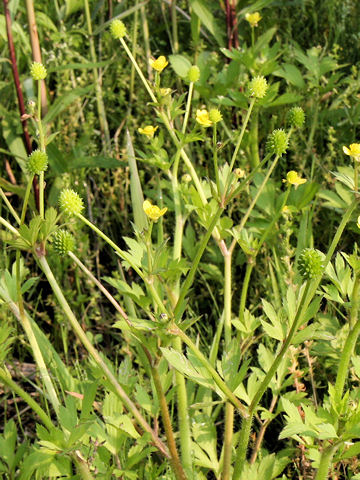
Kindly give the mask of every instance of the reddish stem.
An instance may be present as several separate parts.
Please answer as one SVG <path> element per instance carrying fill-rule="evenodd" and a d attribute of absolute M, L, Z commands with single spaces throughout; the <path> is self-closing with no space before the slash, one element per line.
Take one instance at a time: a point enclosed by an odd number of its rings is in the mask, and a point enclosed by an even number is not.
<path fill-rule="evenodd" d="M 17 95 L 20 114 L 23 131 L 26 150 L 29 155 L 32 151 L 32 146 L 30 136 L 27 127 L 27 122 L 26 117 L 22 117 L 27 114 L 26 113 L 23 95 L 21 87 L 17 65 L 14 45 L 12 33 L 10 12 L 8 8 L 8 0 L 3 0 L 5 17 L 10 59 L 12 68 L 14 81 Z M 34 176 L 33 185 L 37 209 L 39 209 L 39 193 L 37 180 Z"/>

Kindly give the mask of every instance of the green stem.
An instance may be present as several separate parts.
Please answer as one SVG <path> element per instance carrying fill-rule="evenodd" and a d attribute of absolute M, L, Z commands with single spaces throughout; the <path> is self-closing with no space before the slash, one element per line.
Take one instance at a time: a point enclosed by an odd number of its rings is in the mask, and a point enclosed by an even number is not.
<path fill-rule="evenodd" d="M 79 259 L 73 252 L 68 252 L 68 255 L 81 269 L 99 289 L 108 299 L 124 319 L 130 327 L 132 323 L 128 320 L 128 316 L 119 304 L 106 288 L 96 278 Z"/>
<path fill-rule="evenodd" d="M 338 445 L 330 445 L 324 449 L 321 454 L 321 457 L 319 467 L 316 475 L 315 480 L 327 480 L 330 467 L 331 467 L 332 459 L 335 452 L 338 447 Z"/>
<path fill-rule="evenodd" d="M 47 429 L 50 430 L 53 428 L 53 424 L 50 418 L 46 413 L 35 400 L 16 383 L 12 379 L 1 367 L 0 370 L 0 382 L 5 385 L 6 385 L 17 395 L 23 399 L 38 416 Z"/>
<path fill-rule="evenodd" d="M 137 62 L 133 56 L 126 43 L 124 39 L 120 37 L 120 41 L 122 45 L 130 59 L 134 66 L 148 93 L 154 103 L 158 103 L 156 98 L 142 72 Z"/>
<path fill-rule="evenodd" d="M 42 123 L 41 97 L 41 90 L 42 82 L 40 79 L 38 82 L 38 107 L 37 120 L 39 135 L 39 142 L 40 150 L 44 152 L 46 151 L 45 144 L 45 137 L 43 128 Z M 41 172 L 39 176 L 39 213 L 41 218 L 44 219 L 44 190 L 45 186 L 44 181 L 44 172 Z M 24 206 L 26 205 L 25 198 L 24 200 Z"/>
<path fill-rule="evenodd" d="M 122 250 L 105 234 L 97 227 L 88 220 L 81 214 L 77 214 L 77 217 L 82 221 L 100 236 L 104 240 L 119 254 L 120 258 L 128 262 L 137 274 L 145 281 L 145 279 L 144 275 L 140 269 L 134 264 L 126 253 Z"/>
<path fill-rule="evenodd" d="M 193 467 L 192 445 L 188 403 L 186 384 L 185 379 L 182 374 L 175 370 L 175 377 L 177 389 L 177 409 L 181 451 L 182 462 L 186 473 L 190 478 L 192 477 Z M 173 341 L 173 348 L 180 353 L 182 352 L 182 340 L 177 336 Z"/>
<path fill-rule="evenodd" d="M 0 195 L 7 207 L 9 211 L 13 216 L 18 224 L 20 224 L 20 217 L 19 217 L 9 201 L 4 192 L 1 187 L 0 190 Z"/>
<path fill-rule="evenodd" d="M 94 83 L 99 119 L 101 133 L 104 135 L 104 143 L 105 151 L 110 152 L 111 146 L 110 136 L 103 98 L 101 83 L 98 72 L 97 68 L 93 68 Z M 88 32 L 89 38 L 89 45 L 91 58 L 93 63 L 97 63 L 97 58 L 96 54 L 94 41 L 92 29 L 91 18 L 88 0 L 84 0 L 84 6 Z"/>
<path fill-rule="evenodd" d="M 169 449 L 170 455 L 170 461 L 175 474 L 176 480 L 185 480 L 186 478 L 184 471 L 181 464 L 176 445 L 172 427 L 171 423 L 171 419 L 169 414 L 167 402 L 162 386 L 160 376 L 158 370 L 155 366 L 151 366 L 151 371 L 157 393 L 159 401 L 161 413 L 167 440 L 167 444 Z"/>
<path fill-rule="evenodd" d="M 243 467 L 245 463 L 251 429 L 253 417 L 252 413 L 248 418 L 243 418 L 241 427 L 239 440 L 233 474 L 232 480 L 239 480 Z"/>
<path fill-rule="evenodd" d="M 134 16 L 133 28 L 132 37 L 132 43 L 133 47 L 132 52 L 134 59 L 136 59 L 137 39 L 138 25 L 138 18 L 139 14 L 138 10 L 136 10 Z M 129 101 L 130 105 L 132 105 L 134 93 L 135 72 L 135 68 L 133 63 L 132 62 L 130 76 L 129 97 Z M 136 6 L 138 6 L 139 0 L 136 0 Z"/>
<path fill-rule="evenodd" d="M 226 250 L 224 256 L 224 325 L 225 347 L 225 351 L 229 351 L 231 340 L 231 303 L 232 297 L 231 293 L 232 281 L 231 271 L 232 265 L 232 251 Z M 222 480 L 230 480 L 232 453 L 233 426 L 234 422 L 234 407 L 227 401 L 225 408 L 225 421 L 224 444 L 224 454 L 223 467 Z"/>
<path fill-rule="evenodd" d="M 177 19 L 176 10 L 176 0 L 171 0 L 171 14 L 172 34 L 172 41 L 173 53 L 177 54 L 179 50 L 178 31 Z"/>
<path fill-rule="evenodd" d="M 47 262 L 46 258 L 42 253 L 37 251 L 38 259 L 40 265 L 57 299 L 69 321 L 74 331 L 95 362 L 103 372 L 105 376 L 114 388 L 115 392 L 119 397 L 129 411 L 134 417 L 137 422 L 145 431 L 149 433 L 154 443 L 161 453 L 169 459 L 169 455 L 165 446 L 141 414 L 135 405 L 127 395 L 119 383 L 116 378 L 98 352 L 93 346 L 78 322 L 63 294 L 61 289 L 56 280 Z"/>
<path fill-rule="evenodd" d="M 271 174 L 275 167 L 278 161 L 279 157 L 280 156 L 276 155 L 262 183 L 258 189 L 257 190 L 256 194 L 253 199 L 239 225 L 239 226 L 237 230 L 239 234 L 244 227 L 252 211 L 256 204 L 258 199 L 271 175 Z"/>
<path fill-rule="evenodd" d="M 94 480 L 94 478 L 89 469 L 89 467 L 86 461 L 77 454 L 77 452 L 75 452 L 71 454 L 71 456 L 73 461 L 76 466 L 77 471 L 81 479 L 86 480 Z"/>
<path fill-rule="evenodd" d="M 188 292 L 192 285 L 198 265 L 218 220 L 223 212 L 224 208 L 219 207 L 217 211 L 214 215 L 206 233 L 204 236 L 193 260 L 191 268 L 181 289 L 179 298 L 175 307 L 174 312 L 175 321 L 179 321 L 185 307 L 183 304 L 186 296 Z"/>
<path fill-rule="evenodd" d="M 359 305 L 359 296 L 360 278 L 357 274 L 356 276 L 352 294 L 352 304 L 350 316 L 350 329 L 342 351 L 338 368 L 335 386 L 335 399 L 336 403 L 340 403 L 344 388 L 345 383 L 348 377 L 348 372 L 349 364 L 357 342 L 360 332 L 360 320 L 357 321 Z M 354 326 L 354 320 L 357 320 Z"/>
<path fill-rule="evenodd" d="M 194 83 L 192 82 L 190 82 L 188 95 L 187 100 L 186 108 L 185 112 L 184 119 L 182 127 L 182 133 L 185 135 L 188 122 L 190 112 L 191 108 L 192 97 L 193 93 Z"/>
<path fill-rule="evenodd" d="M 242 286 L 240 301 L 239 310 L 239 322 L 243 322 L 244 318 L 244 314 L 246 303 L 247 294 L 251 275 L 255 265 L 255 260 L 253 257 L 249 257 L 247 261 L 245 274 Z"/>
<path fill-rule="evenodd" d="M 216 180 L 217 192 L 220 198 L 221 193 L 220 188 L 220 183 L 218 165 L 217 144 L 217 129 L 216 122 L 213 126 L 213 154 L 214 168 L 215 176 Z"/>
<path fill-rule="evenodd" d="M 230 164 L 230 170 L 228 171 L 232 172 L 237 156 L 238 152 L 240 148 L 245 131 L 247 125 L 253 108 L 256 100 L 255 98 L 252 98 L 245 118 L 242 127 L 236 146 L 234 150 Z"/>
<path fill-rule="evenodd" d="M 2 217 L 0 217 L 0 224 L 1 224 L 5 227 L 15 235 L 18 237 L 20 236 L 19 232 L 17 231 L 15 227 L 14 227 Z"/>
<path fill-rule="evenodd" d="M 201 363 L 211 376 L 219 388 L 229 400 L 238 410 L 242 417 L 248 418 L 249 414 L 246 408 L 230 389 L 223 380 L 218 373 L 212 366 L 208 360 L 200 351 L 192 341 L 186 334 L 185 332 L 175 325 L 172 325 L 169 330 L 169 333 L 178 336 L 186 344 L 196 357 Z"/>
<path fill-rule="evenodd" d="M 24 309 L 24 305 L 21 290 L 20 254 L 20 250 L 16 250 L 16 278 L 17 296 L 18 310 L 16 310 L 15 305 L 10 305 L 10 308 L 18 319 L 28 339 L 34 356 L 35 361 L 38 367 L 40 375 L 43 381 L 51 403 L 57 415 L 58 414 L 60 405 L 56 392 L 47 368 L 35 335 L 33 331 L 28 317 Z"/>
<path fill-rule="evenodd" d="M 26 188 L 24 198 L 22 210 L 20 221 L 20 225 L 22 225 L 24 223 L 29 199 L 33 181 L 34 175 L 31 175 L 29 179 L 28 178 L 28 183 Z M 41 191 L 41 185 L 40 187 L 40 193 Z M 40 207 L 40 211 L 41 213 L 41 209 Z M 42 198 L 44 198 L 43 195 Z M 41 206 L 41 201 L 40 204 Z"/>

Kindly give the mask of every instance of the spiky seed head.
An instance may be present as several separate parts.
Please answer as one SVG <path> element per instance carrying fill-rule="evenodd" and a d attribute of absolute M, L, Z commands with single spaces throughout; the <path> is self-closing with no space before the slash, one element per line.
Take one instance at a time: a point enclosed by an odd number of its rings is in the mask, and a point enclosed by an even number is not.
<path fill-rule="evenodd" d="M 262 76 L 258 76 L 254 78 L 249 82 L 248 86 L 248 90 L 251 97 L 259 98 L 263 98 L 266 94 L 268 87 L 267 80 Z"/>
<path fill-rule="evenodd" d="M 305 115 L 304 110 L 300 107 L 293 107 L 289 112 L 289 119 L 290 125 L 296 128 L 302 128 L 304 124 L 305 120 Z"/>
<path fill-rule="evenodd" d="M 47 75 L 47 71 L 43 64 L 38 62 L 33 62 L 30 69 L 30 73 L 33 79 L 36 80 L 40 80 L 45 79 Z"/>
<path fill-rule="evenodd" d="M 118 39 L 123 38 L 127 33 L 126 27 L 124 23 L 120 20 L 116 19 L 111 22 L 110 29 L 110 31 L 113 37 L 113 38 Z"/>
<path fill-rule="evenodd" d="M 268 135 L 266 146 L 267 151 L 276 155 L 282 156 L 286 151 L 288 147 L 288 140 L 286 132 L 282 129 L 275 129 L 272 133 Z"/>
<path fill-rule="evenodd" d="M 223 117 L 222 116 L 221 112 L 217 109 L 211 109 L 209 112 L 209 116 L 210 120 L 214 123 L 217 123 L 221 121 Z"/>
<path fill-rule="evenodd" d="M 303 278 L 307 280 L 312 279 L 322 274 L 324 267 L 322 254 L 318 250 L 311 248 L 305 248 L 301 253 L 298 260 L 298 269 L 300 274 Z"/>
<path fill-rule="evenodd" d="M 83 201 L 77 192 L 71 189 L 64 189 L 60 192 L 59 201 L 59 205 L 61 210 L 65 213 L 69 215 L 76 215 L 81 213 L 84 207 Z"/>
<path fill-rule="evenodd" d="M 198 81 L 200 77 L 200 70 L 198 66 L 194 65 L 192 66 L 191 66 L 188 72 L 188 77 L 189 81 L 194 83 Z"/>
<path fill-rule="evenodd" d="M 48 158 L 47 153 L 38 149 L 34 151 L 33 151 L 29 157 L 28 156 L 27 165 L 27 169 L 30 174 L 34 175 L 38 175 L 41 173 L 46 171 L 48 167 Z"/>
<path fill-rule="evenodd" d="M 72 252 L 74 250 L 75 244 L 75 239 L 73 235 L 69 232 L 65 230 L 62 229 L 55 232 L 53 242 L 53 246 L 55 251 L 58 255 L 63 256 L 67 255 L 68 252 Z"/>

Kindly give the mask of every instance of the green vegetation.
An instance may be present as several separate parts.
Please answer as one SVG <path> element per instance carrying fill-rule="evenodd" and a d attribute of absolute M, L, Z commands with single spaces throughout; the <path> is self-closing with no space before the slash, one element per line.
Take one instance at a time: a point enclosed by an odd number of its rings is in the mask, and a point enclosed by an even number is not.
<path fill-rule="evenodd" d="M 359 182 L 360 140 L 359 3 L 355 0 L 306 1 L 242 0 L 58 1 L 4 1 L 1 18 L 0 233 L 0 478 L 26 480 L 47 478 L 149 480 L 253 480 L 328 479 L 355 480 L 360 478 L 360 323 Z"/>

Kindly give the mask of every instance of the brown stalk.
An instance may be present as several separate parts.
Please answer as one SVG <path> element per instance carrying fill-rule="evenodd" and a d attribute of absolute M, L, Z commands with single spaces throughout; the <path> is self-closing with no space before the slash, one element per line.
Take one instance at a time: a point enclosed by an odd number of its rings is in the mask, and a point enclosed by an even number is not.
<path fill-rule="evenodd" d="M 19 108 L 26 150 L 29 156 L 32 150 L 31 139 L 27 127 L 26 113 L 23 95 L 19 77 L 12 32 L 10 12 L 8 6 L 8 0 L 3 0 L 7 34 L 8 41 L 9 53 L 12 69 L 16 92 L 17 95 Z M 37 179 L 34 177 L 33 184 L 36 206 L 39 211 L 39 192 Z M 9 164 L 7 164 L 7 170 L 12 183 L 15 178 Z"/>

